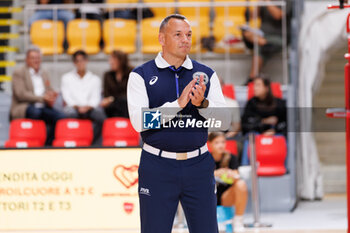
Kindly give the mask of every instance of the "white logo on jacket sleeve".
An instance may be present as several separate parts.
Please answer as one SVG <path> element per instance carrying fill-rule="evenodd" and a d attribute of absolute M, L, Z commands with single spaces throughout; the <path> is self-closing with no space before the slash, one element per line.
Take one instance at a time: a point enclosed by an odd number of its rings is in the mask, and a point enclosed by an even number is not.
<path fill-rule="evenodd" d="M 158 76 L 153 76 L 149 82 L 150 85 L 154 85 L 157 81 L 158 80 Z"/>

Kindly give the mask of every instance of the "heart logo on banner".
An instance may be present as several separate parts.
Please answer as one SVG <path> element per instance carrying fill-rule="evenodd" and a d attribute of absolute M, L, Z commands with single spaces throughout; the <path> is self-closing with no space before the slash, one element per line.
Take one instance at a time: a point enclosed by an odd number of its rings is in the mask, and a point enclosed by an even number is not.
<path fill-rule="evenodd" d="M 138 165 L 133 165 L 129 167 L 127 167 L 123 165 L 117 165 L 114 169 L 113 173 L 117 180 L 127 188 L 129 188 L 133 186 L 138 183 Z"/>
<path fill-rule="evenodd" d="M 134 208 L 134 204 L 132 203 L 125 202 L 124 205 L 124 209 L 127 214 L 131 214 Z"/>

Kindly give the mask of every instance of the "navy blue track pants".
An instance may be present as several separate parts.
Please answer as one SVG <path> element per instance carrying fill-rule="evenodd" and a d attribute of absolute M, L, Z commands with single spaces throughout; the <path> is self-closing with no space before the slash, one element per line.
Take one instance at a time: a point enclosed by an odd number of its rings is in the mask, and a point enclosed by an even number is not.
<path fill-rule="evenodd" d="M 184 210 L 190 233 L 218 233 L 216 210 L 217 201 L 215 191 L 215 184 L 214 173 L 215 163 L 211 155 L 207 152 L 197 157 L 186 160 L 179 160 L 164 158 L 154 155 L 142 150 L 139 171 L 139 185 L 138 189 L 139 193 L 141 225 L 141 233 L 171 233 L 174 219 L 179 201 L 180 201 Z"/>

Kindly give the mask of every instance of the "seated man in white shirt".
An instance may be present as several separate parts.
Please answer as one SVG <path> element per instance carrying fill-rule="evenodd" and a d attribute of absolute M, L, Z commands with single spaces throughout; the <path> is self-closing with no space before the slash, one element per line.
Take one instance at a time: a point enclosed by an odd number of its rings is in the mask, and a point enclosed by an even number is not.
<path fill-rule="evenodd" d="M 94 124 L 94 136 L 93 145 L 100 144 L 102 126 L 103 122 L 106 117 L 103 111 L 99 106 L 101 99 L 101 81 L 99 77 L 87 70 L 87 64 L 88 58 L 86 53 L 81 50 L 77 50 L 72 57 L 76 69 L 63 75 L 61 83 L 61 91 L 63 99 L 65 103 L 64 112 L 68 118 L 72 118 L 91 119 Z"/>

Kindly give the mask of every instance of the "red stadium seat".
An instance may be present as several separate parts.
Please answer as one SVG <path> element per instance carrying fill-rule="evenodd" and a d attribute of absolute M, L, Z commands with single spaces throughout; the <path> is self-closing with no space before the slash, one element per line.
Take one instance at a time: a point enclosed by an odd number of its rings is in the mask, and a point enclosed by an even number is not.
<path fill-rule="evenodd" d="M 278 176 L 286 174 L 285 161 L 287 154 L 287 146 L 285 137 L 281 135 L 270 136 L 260 135 L 256 135 L 255 141 L 256 143 L 256 151 L 258 166 L 257 174 L 260 176 Z M 249 149 L 248 151 L 248 155 L 250 158 Z"/>
<path fill-rule="evenodd" d="M 207 141 L 208 152 L 211 153 L 211 149 L 209 141 Z"/>
<path fill-rule="evenodd" d="M 222 87 L 223 95 L 227 97 L 232 99 L 236 99 L 235 95 L 235 91 L 234 86 L 233 84 L 224 84 Z"/>
<path fill-rule="evenodd" d="M 92 142 L 93 136 L 93 128 L 91 120 L 73 119 L 61 119 L 56 123 L 55 138 L 53 142 L 53 147 L 81 147 L 90 146 Z"/>
<path fill-rule="evenodd" d="M 140 138 L 139 133 L 134 130 L 129 119 L 125 118 L 117 117 L 112 117 L 114 118 L 109 118 L 104 121 L 102 134 L 103 138 L 103 146 L 113 146 L 117 147 L 130 146 L 138 146 Z"/>
<path fill-rule="evenodd" d="M 233 155 L 237 156 L 238 155 L 237 142 L 234 140 L 227 140 L 226 143 L 226 147 L 225 149 Z M 210 145 L 208 140 L 207 144 L 209 153 L 210 151 L 211 153 L 211 150 Z"/>
<path fill-rule="evenodd" d="M 283 95 L 280 83 L 276 82 L 272 82 L 271 85 L 272 94 L 277 98 L 283 98 Z M 251 81 L 248 85 L 248 100 L 250 100 L 253 96 L 254 98 L 254 83 L 252 82 Z"/>
<path fill-rule="evenodd" d="M 37 147 L 41 147 L 43 146 L 39 141 L 35 140 L 28 140 L 12 139 L 13 140 L 8 140 L 5 144 L 5 148 L 26 148 Z"/>
<path fill-rule="evenodd" d="M 10 125 L 9 136 L 9 140 L 5 143 L 5 147 L 15 147 L 20 148 L 35 147 L 39 147 L 44 146 L 46 138 L 46 127 L 45 122 L 41 120 L 23 119 L 16 119 L 11 121 Z"/>
<path fill-rule="evenodd" d="M 236 155 L 237 157 L 238 153 L 237 142 L 234 140 L 227 140 L 226 143 L 226 150 L 230 152 L 232 155 Z"/>

